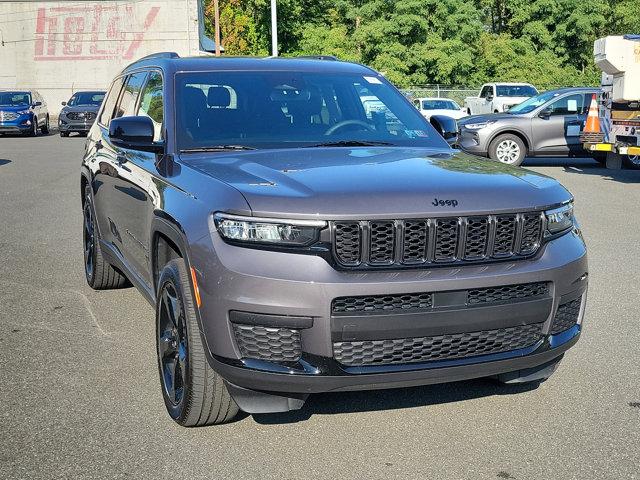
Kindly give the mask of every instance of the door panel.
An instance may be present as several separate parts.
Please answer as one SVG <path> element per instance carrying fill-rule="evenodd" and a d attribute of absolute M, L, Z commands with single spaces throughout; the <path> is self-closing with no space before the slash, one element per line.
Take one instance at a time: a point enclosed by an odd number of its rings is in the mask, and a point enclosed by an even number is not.
<path fill-rule="evenodd" d="M 534 141 L 534 149 L 536 154 L 555 155 L 567 155 L 572 151 L 578 148 L 580 144 L 579 139 L 582 122 L 582 116 L 584 109 L 584 94 L 571 94 L 560 98 L 543 107 L 543 110 L 549 109 L 550 116 L 544 117 L 536 116 L 532 118 L 532 134 Z"/>

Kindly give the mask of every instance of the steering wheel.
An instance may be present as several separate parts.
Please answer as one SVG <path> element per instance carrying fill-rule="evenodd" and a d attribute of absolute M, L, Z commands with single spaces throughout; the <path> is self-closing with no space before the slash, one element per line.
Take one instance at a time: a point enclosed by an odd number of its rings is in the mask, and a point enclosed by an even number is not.
<path fill-rule="evenodd" d="M 367 123 L 363 121 L 357 120 L 344 120 L 330 127 L 325 131 L 324 135 L 331 135 L 341 128 L 351 125 L 361 126 L 370 131 L 375 133 L 375 129 Z"/>

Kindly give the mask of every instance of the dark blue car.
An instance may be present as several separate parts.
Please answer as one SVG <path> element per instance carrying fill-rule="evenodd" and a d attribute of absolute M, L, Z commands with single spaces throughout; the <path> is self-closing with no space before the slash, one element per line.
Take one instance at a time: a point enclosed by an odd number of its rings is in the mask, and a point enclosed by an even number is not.
<path fill-rule="evenodd" d="M 49 114 L 46 103 L 41 95 L 35 90 L 29 91 L 0 91 L 0 134 L 9 133 L 21 133 L 27 135 L 36 136 L 39 131 L 46 135 L 49 131 Z"/>

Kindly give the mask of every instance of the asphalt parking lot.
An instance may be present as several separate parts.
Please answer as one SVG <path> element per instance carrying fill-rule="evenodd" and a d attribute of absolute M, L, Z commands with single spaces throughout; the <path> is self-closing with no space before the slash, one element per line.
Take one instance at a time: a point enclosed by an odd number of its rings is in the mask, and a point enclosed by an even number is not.
<path fill-rule="evenodd" d="M 85 283 L 82 263 L 79 167 L 85 138 L 49 136 L 34 138 L 0 137 L 0 389 L 2 393 L 0 457 L 0 479 L 168 478 L 189 479 L 290 478 L 393 479 L 640 479 L 640 298 L 640 171 L 607 171 L 589 159 L 533 159 L 524 165 L 559 179 L 576 197 L 576 208 L 590 251 L 590 287 L 585 329 L 581 341 L 567 355 L 556 375 L 538 388 L 500 387 L 483 380 L 398 390 L 316 395 L 300 411 L 286 414 L 246 416 L 229 425 L 196 429 L 179 428 L 164 411 L 155 362 L 153 311 L 134 289 L 94 293 Z"/>

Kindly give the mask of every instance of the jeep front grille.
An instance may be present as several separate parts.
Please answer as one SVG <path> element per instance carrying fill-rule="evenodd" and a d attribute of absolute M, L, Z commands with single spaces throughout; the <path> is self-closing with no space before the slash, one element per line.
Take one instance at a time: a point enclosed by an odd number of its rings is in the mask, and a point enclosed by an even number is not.
<path fill-rule="evenodd" d="M 538 323 L 492 330 L 425 337 L 418 337 L 382 340 L 339 342 L 333 343 L 334 358 L 340 363 L 346 366 L 388 365 L 458 359 L 505 352 L 533 346 L 543 337 L 542 329 L 543 323 Z"/>
<path fill-rule="evenodd" d="M 447 264 L 477 262 L 528 257 L 536 253 L 541 244 L 544 217 L 542 213 L 533 213 L 422 219 L 332 222 L 333 254 L 338 264 L 344 267 L 374 268 L 388 266 L 416 266 L 428 264 Z"/>

